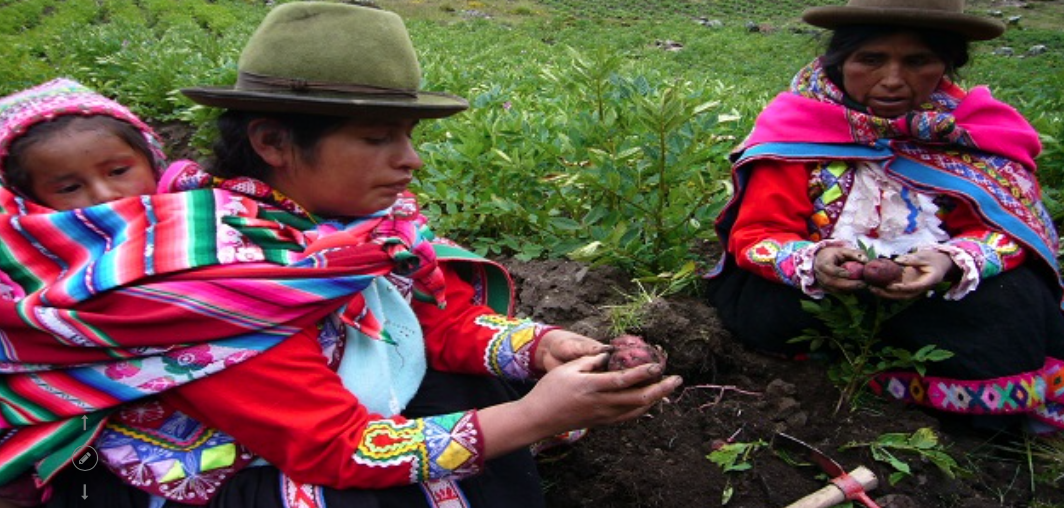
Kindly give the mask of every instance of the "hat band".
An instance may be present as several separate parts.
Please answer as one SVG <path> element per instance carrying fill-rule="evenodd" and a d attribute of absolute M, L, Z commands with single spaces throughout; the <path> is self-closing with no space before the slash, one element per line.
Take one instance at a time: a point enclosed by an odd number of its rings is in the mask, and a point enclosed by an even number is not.
<path fill-rule="evenodd" d="M 315 91 L 390 96 L 417 97 L 417 91 L 380 87 L 365 85 L 316 81 L 294 78 L 285 78 L 261 75 L 243 71 L 239 71 L 235 88 L 239 90 L 252 91 L 282 91 L 305 92 Z"/>

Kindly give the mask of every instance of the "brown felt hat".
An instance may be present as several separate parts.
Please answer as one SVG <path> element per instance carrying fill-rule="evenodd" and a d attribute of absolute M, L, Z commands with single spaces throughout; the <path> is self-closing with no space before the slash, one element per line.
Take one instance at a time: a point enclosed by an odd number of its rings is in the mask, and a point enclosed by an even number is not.
<path fill-rule="evenodd" d="M 802 13 L 802 18 L 806 23 L 823 28 L 832 29 L 847 25 L 892 25 L 917 28 L 929 28 L 955 32 L 964 36 L 969 40 L 988 40 L 1000 36 L 1005 30 L 1004 24 L 997 20 L 963 13 L 965 5 L 964 0 L 849 0 L 845 6 L 829 6 L 808 8 Z"/>
<path fill-rule="evenodd" d="M 331 2 L 293 2 L 281 5 L 270 11 L 247 43 L 238 62 L 238 77 L 235 85 L 227 87 L 200 87 L 181 89 L 182 93 L 199 104 L 221 108 L 262 112 L 280 112 L 344 116 L 373 116 L 391 118 L 437 118 L 449 116 L 468 108 L 468 101 L 450 94 L 420 91 L 421 72 L 409 35 L 401 18 L 394 13 L 372 8 Z"/>

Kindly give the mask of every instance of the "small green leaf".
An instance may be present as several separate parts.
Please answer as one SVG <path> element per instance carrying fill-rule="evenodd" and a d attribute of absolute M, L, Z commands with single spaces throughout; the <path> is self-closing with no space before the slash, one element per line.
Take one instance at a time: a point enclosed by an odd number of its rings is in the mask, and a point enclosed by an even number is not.
<path fill-rule="evenodd" d="M 908 473 L 900 472 L 892 472 L 888 478 L 889 482 L 892 486 L 896 484 L 910 475 Z"/>

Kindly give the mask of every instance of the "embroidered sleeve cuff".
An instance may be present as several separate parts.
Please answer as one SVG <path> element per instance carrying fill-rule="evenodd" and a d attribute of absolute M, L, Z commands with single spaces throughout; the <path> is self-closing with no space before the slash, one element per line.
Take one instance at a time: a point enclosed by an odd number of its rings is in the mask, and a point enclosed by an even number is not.
<path fill-rule="evenodd" d="M 529 349 L 528 356 L 528 364 L 530 367 L 530 377 L 533 379 L 538 379 L 547 373 L 540 369 L 535 368 L 534 360 L 540 344 L 543 337 L 547 332 L 562 328 L 558 326 L 539 324 L 537 323 L 534 335 L 534 340 L 532 345 Z"/>
<path fill-rule="evenodd" d="M 950 244 L 938 244 L 919 248 L 916 250 L 934 250 L 948 255 L 956 266 L 960 268 L 962 273 L 959 281 L 950 288 L 942 297 L 947 300 L 958 300 L 977 288 L 981 278 L 978 263 L 969 250 Z"/>
<path fill-rule="evenodd" d="M 853 247 L 849 242 L 842 240 L 828 239 L 816 243 L 806 242 L 792 242 L 791 245 L 796 244 L 792 254 L 795 276 L 796 286 L 809 296 L 818 299 L 823 298 L 825 293 L 816 282 L 814 263 L 817 253 L 822 249 L 828 247 Z"/>
<path fill-rule="evenodd" d="M 969 253 L 975 262 L 980 277 L 984 279 L 995 276 L 1005 271 L 1022 264 L 1024 257 L 1024 252 L 1020 245 L 1013 240 L 1007 235 L 995 232 L 989 232 L 984 235 L 954 237 L 947 244 L 959 248 Z"/>
<path fill-rule="evenodd" d="M 488 371 L 499 377 L 514 380 L 527 380 L 535 377 L 531 369 L 535 347 L 546 330 L 543 325 L 527 319 L 516 319 L 497 314 L 487 314 L 476 318 L 475 323 L 480 326 L 491 328 L 494 332 L 486 348 L 484 361 Z"/>
<path fill-rule="evenodd" d="M 483 469 L 484 449 L 482 434 L 476 412 L 468 411 L 399 422 L 388 419 L 371 422 L 366 429 L 363 439 L 353 457 L 356 462 L 365 466 L 381 468 L 392 467 L 409 467 L 409 483 L 421 483 L 433 480 L 466 478 L 480 473 Z"/>

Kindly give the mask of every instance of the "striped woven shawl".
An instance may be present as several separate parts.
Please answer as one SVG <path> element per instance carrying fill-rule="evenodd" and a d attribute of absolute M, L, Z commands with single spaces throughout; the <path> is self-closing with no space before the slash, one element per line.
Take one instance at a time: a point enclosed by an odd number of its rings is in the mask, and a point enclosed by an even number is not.
<path fill-rule="evenodd" d="M 39 208 L 0 189 L 0 410 L 0 486 L 36 465 L 46 481 L 48 456 L 59 450 L 67 454 L 88 421 L 101 422 L 108 411 L 123 403 L 160 392 L 216 372 L 254 356 L 341 307 L 346 321 L 369 335 L 387 340 L 361 303 L 360 291 L 376 276 L 392 272 L 413 278 L 424 296 L 442 303 L 442 279 L 426 237 L 425 222 L 412 198 L 406 197 L 386 212 L 344 224 L 317 223 L 234 192 L 211 189 L 128 198 L 90 208 L 60 212 Z"/>

